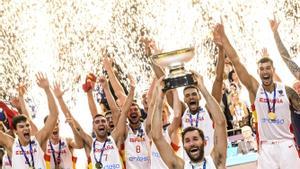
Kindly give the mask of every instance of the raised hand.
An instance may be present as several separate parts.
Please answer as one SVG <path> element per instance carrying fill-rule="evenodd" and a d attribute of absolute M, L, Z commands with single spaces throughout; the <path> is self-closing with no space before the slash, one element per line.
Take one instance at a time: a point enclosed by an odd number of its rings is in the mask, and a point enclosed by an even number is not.
<path fill-rule="evenodd" d="M 61 82 L 56 81 L 53 85 L 53 90 L 54 94 L 56 97 L 57 98 L 62 98 L 62 96 L 63 96 L 67 89 L 63 90 L 62 90 L 60 86 L 61 86 L 60 83 Z"/>
<path fill-rule="evenodd" d="M 279 22 L 275 19 L 273 20 L 269 20 L 270 25 L 271 29 L 273 32 L 273 33 L 277 31 L 279 26 L 280 22 Z"/>
<path fill-rule="evenodd" d="M 192 72 L 194 77 L 197 82 L 198 85 L 200 86 L 204 86 L 203 78 L 204 77 L 200 75 L 200 74 L 193 70 L 190 71 Z"/>
<path fill-rule="evenodd" d="M 142 37 L 140 40 L 140 42 L 144 45 L 145 49 L 145 52 L 147 56 L 149 56 L 153 54 L 157 54 L 162 52 L 162 49 L 160 49 L 154 40 L 146 37 L 147 38 Z"/>
<path fill-rule="evenodd" d="M 18 97 L 12 97 L 9 101 L 11 105 L 18 109 L 21 109 L 21 105 Z"/>
<path fill-rule="evenodd" d="M 102 87 L 103 88 L 107 88 L 108 87 L 108 83 L 106 77 L 104 76 L 100 76 L 99 78 L 99 82 Z"/>
<path fill-rule="evenodd" d="M 37 83 L 38 86 L 44 89 L 49 89 L 50 85 L 49 84 L 49 80 L 48 82 L 47 76 L 40 72 L 39 71 L 36 75 Z"/>
<path fill-rule="evenodd" d="M 24 96 L 25 92 L 26 94 L 27 88 L 25 85 L 26 84 L 20 83 L 19 82 L 18 88 L 17 88 L 19 96 Z"/>
<path fill-rule="evenodd" d="M 261 53 L 260 53 L 262 57 L 269 57 L 269 54 L 267 48 L 263 48 L 261 51 Z"/>
<path fill-rule="evenodd" d="M 128 74 L 128 78 L 130 82 L 130 87 L 135 88 L 136 86 L 136 85 L 134 77 L 130 74 Z"/>
<path fill-rule="evenodd" d="M 224 29 L 224 26 L 222 24 L 218 24 L 214 27 L 213 34 L 213 39 L 214 43 L 220 47 L 223 46 L 223 38 L 226 37 Z"/>
<path fill-rule="evenodd" d="M 106 71 L 107 71 L 113 68 L 113 60 L 105 54 L 104 57 L 103 62 L 103 66 Z"/>

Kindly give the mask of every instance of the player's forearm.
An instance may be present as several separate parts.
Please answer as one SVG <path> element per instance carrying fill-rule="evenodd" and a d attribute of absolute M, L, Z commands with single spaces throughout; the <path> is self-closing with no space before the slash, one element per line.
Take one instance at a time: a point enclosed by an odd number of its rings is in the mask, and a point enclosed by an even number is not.
<path fill-rule="evenodd" d="M 96 105 L 93 95 L 92 90 L 89 90 L 87 93 L 88 104 L 89 108 L 92 118 L 96 116 L 98 114 Z"/>
<path fill-rule="evenodd" d="M 50 113 L 49 115 L 52 116 L 57 119 L 58 115 L 58 108 L 56 104 L 55 99 L 51 90 L 49 89 L 51 88 L 48 88 L 44 89 L 47 96 L 48 104 L 49 109 Z M 55 125 L 56 121 L 55 119 L 55 123 L 52 125 Z"/>

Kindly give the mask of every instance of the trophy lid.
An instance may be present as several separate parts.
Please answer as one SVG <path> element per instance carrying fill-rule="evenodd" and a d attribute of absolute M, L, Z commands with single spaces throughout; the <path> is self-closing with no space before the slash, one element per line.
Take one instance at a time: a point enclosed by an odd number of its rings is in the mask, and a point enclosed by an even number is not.
<path fill-rule="evenodd" d="M 194 48 L 183 48 L 185 49 L 181 49 L 173 51 L 157 54 L 152 56 L 152 58 L 154 61 L 154 62 L 163 67 L 165 67 L 173 64 L 180 63 L 184 63 L 189 61 L 193 58 L 194 54 Z"/>

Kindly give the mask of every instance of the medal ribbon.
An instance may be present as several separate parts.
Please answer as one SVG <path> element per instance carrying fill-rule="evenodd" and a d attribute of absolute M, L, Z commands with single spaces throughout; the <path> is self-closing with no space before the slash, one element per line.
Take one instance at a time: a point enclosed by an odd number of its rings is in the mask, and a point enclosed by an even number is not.
<path fill-rule="evenodd" d="M 198 122 L 200 111 L 202 111 L 202 109 L 200 106 L 198 113 L 197 111 L 196 124 L 197 129 L 198 127 Z M 193 122 L 192 115 L 190 112 L 190 124 L 193 128 Z"/>
<path fill-rule="evenodd" d="M 102 157 L 106 143 L 107 143 L 108 139 L 106 139 L 101 149 L 100 157 L 98 161 L 95 154 L 96 153 L 95 150 L 96 146 L 95 148 L 96 143 L 96 139 L 93 144 L 93 148 L 94 150 L 93 149 L 94 158 L 97 164 L 98 163 L 102 164 L 101 161 L 102 161 Z"/>
<path fill-rule="evenodd" d="M 265 89 L 263 88 L 264 89 L 264 93 L 266 97 L 267 101 L 267 102 L 269 113 L 271 112 L 275 113 L 275 109 L 276 99 L 276 84 L 275 84 L 273 92 L 273 98 L 272 103 L 273 101 L 272 110 L 271 107 L 270 102 L 268 96 L 268 95 Z"/>
<path fill-rule="evenodd" d="M 26 154 L 26 153 L 23 148 L 21 144 L 19 138 L 18 140 L 19 144 L 22 151 L 23 155 L 24 156 L 27 163 L 28 163 L 29 167 L 34 167 L 34 159 L 33 155 L 32 148 L 31 140 L 29 140 L 30 156 L 31 154 L 32 165 L 30 165 L 30 163 L 29 159 Z"/>
<path fill-rule="evenodd" d="M 50 140 L 49 141 L 50 147 L 52 155 L 54 162 L 55 165 L 59 165 L 60 163 L 61 149 L 62 143 L 60 139 L 59 141 L 59 150 L 57 158 L 58 160 L 57 162 L 55 155 L 55 151 L 52 144 Z"/>

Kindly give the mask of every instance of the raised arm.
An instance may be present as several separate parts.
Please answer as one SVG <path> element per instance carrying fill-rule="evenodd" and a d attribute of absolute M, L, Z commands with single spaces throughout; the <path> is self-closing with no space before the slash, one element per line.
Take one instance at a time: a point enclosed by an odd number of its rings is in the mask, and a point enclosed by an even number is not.
<path fill-rule="evenodd" d="M 226 122 L 224 114 L 221 109 L 219 105 L 216 101 L 210 94 L 206 88 L 203 82 L 203 77 L 194 71 L 193 71 L 196 81 L 197 79 L 197 84 L 199 89 L 203 96 L 206 101 L 206 106 L 209 112 L 211 113 L 214 124 L 214 130 L 215 128 L 214 135 L 214 147 L 212 152 L 211 155 L 217 168 L 225 168 L 226 164 L 227 141 Z"/>
<path fill-rule="evenodd" d="M 32 132 L 33 136 L 34 135 L 38 132 L 38 128 L 37 127 L 32 120 L 31 114 L 30 114 L 27 106 L 25 102 L 24 95 L 25 94 L 27 89 L 26 88 L 24 84 L 19 84 L 18 90 L 19 98 L 19 102 L 22 114 L 24 114 L 27 118 L 28 119 L 31 126 Z"/>
<path fill-rule="evenodd" d="M 225 51 L 226 56 L 230 59 L 242 83 L 245 85 L 249 92 L 250 100 L 251 98 L 251 103 L 254 103 L 255 95 L 258 88 L 259 83 L 258 82 L 254 77 L 250 75 L 245 67 L 240 61 L 239 57 L 236 52 L 235 50 L 230 43 L 225 33 L 224 28 L 222 24 L 217 24 L 214 29 L 213 36 L 214 34 L 214 42 L 219 45 L 223 47 Z"/>
<path fill-rule="evenodd" d="M 300 97 L 294 89 L 288 86 L 285 87 L 287 95 L 289 99 L 291 105 L 296 111 L 297 112 L 293 111 L 294 112 L 296 112 L 294 113 L 300 114 Z"/>
<path fill-rule="evenodd" d="M 106 70 L 109 78 L 109 80 L 116 95 L 119 100 L 120 100 L 122 106 L 125 102 L 126 98 L 127 97 L 125 92 L 123 88 L 116 75 L 115 74 L 112 64 L 113 63 L 112 59 L 105 56 L 103 62 L 104 69 Z"/>
<path fill-rule="evenodd" d="M 152 123 L 151 128 L 152 134 L 152 138 L 163 160 L 168 167 L 168 168 L 173 169 L 183 169 L 184 165 L 184 161 L 176 155 L 169 143 L 167 142 L 163 136 L 162 131 L 163 124 L 162 121 L 162 113 L 163 101 L 165 97 L 165 93 L 162 92 L 162 86 L 161 88 L 162 78 L 160 78 L 157 83 L 156 88 L 156 89 L 158 93 L 156 99 L 155 107 L 153 110 Z"/>
<path fill-rule="evenodd" d="M 127 98 L 126 99 L 125 104 L 123 105 L 121 113 L 120 118 L 116 127 L 112 132 L 112 134 L 111 134 L 115 141 L 119 143 L 121 142 L 123 143 L 124 138 L 125 140 L 126 130 L 126 120 L 128 111 L 129 111 L 133 101 L 135 90 L 135 82 L 132 76 L 130 74 L 128 77 L 130 81 L 130 91 Z M 119 145 L 121 144 L 116 144 Z"/>
<path fill-rule="evenodd" d="M 102 75 L 99 79 L 99 81 L 103 89 L 108 103 L 111 111 L 112 113 L 112 117 L 114 125 L 115 126 L 117 125 L 120 115 L 120 110 L 116 103 L 116 102 L 109 88 L 108 82 L 107 81 L 105 77 L 103 76 Z"/>
<path fill-rule="evenodd" d="M 0 131 L 0 146 L 6 147 L 5 148 L 9 155 L 11 155 L 13 142 L 14 142 L 14 138 L 7 134 L 1 130 Z M 4 128 L 4 124 L 2 123 L 0 123 L 0 125 L 3 125 L 2 127 Z"/>
<path fill-rule="evenodd" d="M 171 139 L 172 137 L 173 134 L 177 135 L 178 134 L 174 132 L 177 132 L 180 127 L 181 123 L 182 115 L 182 105 L 179 99 L 178 91 L 175 89 L 174 89 L 169 92 L 173 95 L 174 100 L 173 101 L 173 106 L 174 115 L 173 120 L 168 128 L 168 132 Z M 179 140 L 175 140 L 177 141 L 175 143 L 177 144 Z M 172 141 L 174 141 L 173 139 Z"/>
<path fill-rule="evenodd" d="M 46 142 L 51 135 L 55 126 L 57 122 L 58 116 L 58 110 L 54 97 L 50 88 L 49 82 L 46 76 L 39 72 L 36 76 L 38 86 L 44 90 L 47 96 L 49 111 L 50 112 L 48 117 L 43 128 L 36 133 L 36 138 L 43 149 L 47 148 L 46 147 Z"/>
<path fill-rule="evenodd" d="M 155 85 L 156 85 L 157 80 L 158 79 L 154 78 L 151 84 L 150 90 L 148 92 L 148 100 L 149 104 L 148 109 L 146 121 L 146 132 L 148 136 L 151 136 L 151 120 L 153 119 L 151 119 L 154 107 L 155 102 L 157 95 L 157 90 L 154 90 Z"/>
<path fill-rule="evenodd" d="M 95 101 L 93 95 L 93 89 L 95 85 L 96 78 L 94 74 L 90 73 L 89 73 L 86 78 L 86 81 L 84 85 L 83 86 L 84 91 L 87 93 L 88 104 L 89 108 L 92 118 L 96 116 L 98 113 Z"/>
<path fill-rule="evenodd" d="M 300 68 L 291 58 L 281 39 L 279 34 L 278 31 L 279 22 L 278 22 L 275 20 L 271 20 L 269 21 L 270 25 L 271 29 L 272 29 L 276 44 L 279 51 L 281 57 L 288 67 L 291 72 L 295 77 L 296 79 L 300 80 Z"/>
<path fill-rule="evenodd" d="M 212 92 L 211 92 L 213 97 L 215 98 L 218 103 L 220 103 L 222 98 L 222 92 L 223 80 L 224 68 L 225 52 L 222 46 L 218 45 L 219 51 L 217 64 L 216 71 L 216 75 L 212 88 Z"/>
<path fill-rule="evenodd" d="M 80 136 L 76 130 L 74 126 L 75 126 L 73 121 L 68 120 L 69 119 L 73 119 L 73 118 L 71 114 L 69 109 L 65 103 L 63 96 L 66 90 L 61 90 L 60 84 L 59 82 L 55 82 L 53 86 L 53 90 L 54 94 L 58 101 L 62 111 L 66 118 L 71 128 L 74 135 L 74 139 L 68 138 L 67 141 L 70 148 L 76 148 L 78 149 L 83 147 L 83 142 Z"/>
<path fill-rule="evenodd" d="M 92 137 L 85 132 L 80 125 L 77 120 L 76 121 L 72 115 L 66 118 L 66 119 L 68 123 L 69 123 L 71 127 L 73 132 L 80 136 L 80 138 L 82 142 L 84 149 L 85 147 L 86 154 L 90 154 L 90 152 L 92 148 L 91 148 L 93 140 Z"/>

